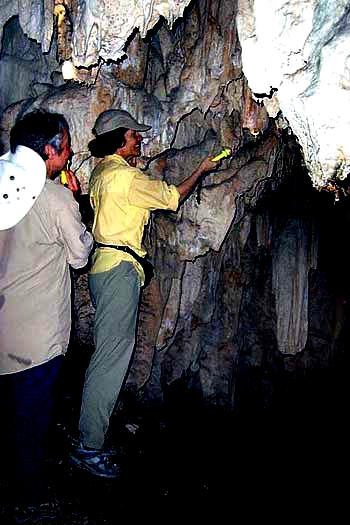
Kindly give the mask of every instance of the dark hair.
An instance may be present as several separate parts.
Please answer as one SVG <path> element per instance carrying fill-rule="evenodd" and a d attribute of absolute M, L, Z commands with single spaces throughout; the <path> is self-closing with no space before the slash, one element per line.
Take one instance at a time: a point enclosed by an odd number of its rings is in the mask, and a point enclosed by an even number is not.
<path fill-rule="evenodd" d="M 47 160 L 47 156 L 45 153 L 45 146 L 49 144 L 59 153 L 62 151 L 63 133 L 65 129 L 69 135 L 69 126 L 64 116 L 57 113 L 53 113 L 43 110 L 36 110 L 29 113 L 15 123 L 10 133 L 10 142 L 11 152 L 14 153 L 18 145 L 23 145 L 33 150 L 40 155 L 43 160 Z"/>
<path fill-rule="evenodd" d="M 125 138 L 125 134 L 129 129 L 121 127 L 108 132 L 104 133 L 100 135 L 96 136 L 96 138 L 89 142 L 88 147 L 90 151 L 92 156 L 99 158 L 105 157 L 107 155 L 111 155 L 115 153 L 117 149 L 124 146 L 126 142 Z"/>

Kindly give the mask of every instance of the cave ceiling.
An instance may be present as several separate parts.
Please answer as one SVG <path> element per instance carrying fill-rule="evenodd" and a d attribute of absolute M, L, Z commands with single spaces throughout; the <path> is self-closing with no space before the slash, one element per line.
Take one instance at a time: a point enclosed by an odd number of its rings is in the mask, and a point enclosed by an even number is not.
<path fill-rule="evenodd" d="M 282 114 L 299 140 L 314 187 L 337 190 L 337 182 L 345 179 L 349 172 L 350 145 L 348 140 L 349 122 L 346 110 L 350 100 L 350 83 L 348 41 L 350 8 L 347 0 L 238 0 L 234 2 L 199 2 L 210 15 L 208 25 L 200 24 L 194 16 L 186 26 L 187 36 L 186 45 L 173 45 L 177 35 L 161 29 L 165 20 L 168 29 L 174 28 L 192 1 L 186 0 L 119 0 L 0 0 L 0 34 L 9 20 L 17 16 L 24 35 L 41 46 L 41 50 L 46 56 L 46 76 L 57 79 L 63 69 L 65 76 L 91 86 L 102 85 L 101 78 L 105 74 L 104 85 L 96 96 L 92 88 L 88 94 L 91 118 L 84 127 L 89 126 L 99 110 L 112 105 L 144 105 L 144 114 L 138 114 L 156 124 L 152 138 L 153 142 L 158 142 L 160 150 L 174 139 L 174 126 L 185 113 L 197 109 L 204 112 L 216 102 L 221 102 L 221 93 L 235 77 L 240 62 L 254 99 L 266 108 L 269 116 L 275 118 Z M 147 100 L 134 92 L 126 96 L 107 85 L 112 77 L 136 89 L 143 87 L 161 102 L 173 91 L 178 90 L 173 113 L 165 115 L 164 108 L 155 108 L 154 101 Z M 159 56 L 153 58 L 152 72 L 148 72 L 148 86 L 144 85 L 144 65 L 149 56 L 149 35 L 158 29 Z M 236 18 L 239 41 L 235 43 L 236 50 L 231 49 L 234 36 Z M 43 76 L 43 68 L 37 74 L 39 85 Z M 53 56 L 58 60 L 59 66 L 53 67 Z M 198 53 L 198 38 L 204 43 Z M 238 47 L 242 50 L 241 58 L 236 51 Z M 230 109 L 224 101 L 226 115 Z M 23 89 L 18 91 L 19 96 L 24 96 Z M 197 67 L 201 62 L 204 73 Z M 203 15 L 199 7 L 198 16 Z M 219 31 L 214 35 L 213 27 Z"/>

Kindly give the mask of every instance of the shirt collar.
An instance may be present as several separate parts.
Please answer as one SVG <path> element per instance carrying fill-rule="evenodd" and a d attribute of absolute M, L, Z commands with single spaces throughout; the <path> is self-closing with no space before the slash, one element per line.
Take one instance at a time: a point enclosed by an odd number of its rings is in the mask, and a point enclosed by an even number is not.
<path fill-rule="evenodd" d="M 118 164 L 130 167 L 129 163 L 121 156 L 117 154 L 113 154 L 105 157 L 106 160 L 112 160 L 118 163 Z"/>

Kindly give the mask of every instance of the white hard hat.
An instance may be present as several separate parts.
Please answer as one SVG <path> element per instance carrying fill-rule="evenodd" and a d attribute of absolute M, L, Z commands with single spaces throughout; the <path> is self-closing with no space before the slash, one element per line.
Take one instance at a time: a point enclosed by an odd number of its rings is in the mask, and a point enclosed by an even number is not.
<path fill-rule="evenodd" d="M 0 157 L 0 230 L 5 230 L 14 226 L 23 219 L 25 215 L 29 212 L 43 188 L 46 180 L 46 166 L 44 160 L 33 150 L 27 147 L 19 145 L 16 149 L 15 153 L 8 152 L 4 155 Z"/>

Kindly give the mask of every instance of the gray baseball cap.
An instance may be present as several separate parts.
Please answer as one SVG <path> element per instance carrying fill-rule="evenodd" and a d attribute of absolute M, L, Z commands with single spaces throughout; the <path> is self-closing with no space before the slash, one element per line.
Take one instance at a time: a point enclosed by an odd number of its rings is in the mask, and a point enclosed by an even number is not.
<path fill-rule="evenodd" d="M 104 134 L 113 130 L 121 127 L 138 131 L 143 132 L 152 128 L 144 124 L 138 123 L 128 112 L 124 110 L 111 109 L 103 112 L 97 118 L 93 129 L 93 133 L 97 136 Z"/>

